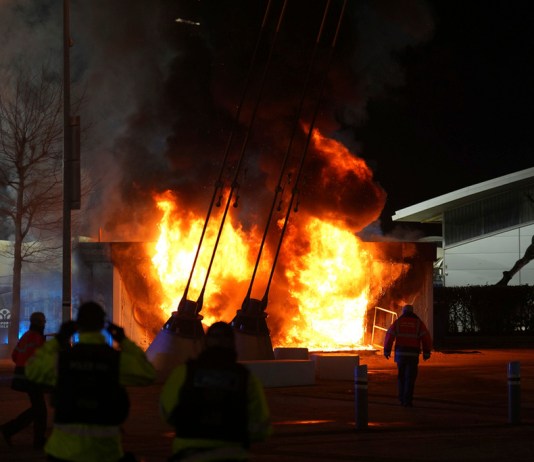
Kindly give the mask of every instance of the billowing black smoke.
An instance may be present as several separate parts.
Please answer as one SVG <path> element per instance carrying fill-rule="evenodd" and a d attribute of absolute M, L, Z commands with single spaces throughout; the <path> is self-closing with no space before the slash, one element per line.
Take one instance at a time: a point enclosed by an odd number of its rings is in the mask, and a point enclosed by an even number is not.
<path fill-rule="evenodd" d="M 84 173 L 93 185 L 83 204 L 82 234 L 96 235 L 100 228 L 103 239 L 149 240 L 157 230 L 145 227 L 154 217 L 153 193 L 172 188 L 187 206 L 204 214 L 219 173 L 226 187 L 235 179 L 240 183 L 238 212 L 244 225 L 263 223 L 296 120 L 300 122 L 288 165 L 296 169 L 305 144 L 305 126 L 317 115 L 315 126 L 326 136 L 338 139 L 356 155 L 360 155 L 355 131 L 365 118 L 367 101 L 388 87 L 402 84 L 402 73 L 394 54 L 427 38 L 433 24 L 425 1 L 398 2 L 394 0 L 348 1 L 335 50 L 330 61 L 331 45 L 343 0 L 333 0 L 313 66 L 309 66 L 327 0 L 289 0 L 278 34 L 274 35 L 284 0 L 273 0 L 238 125 L 235 118 L 268 1 L 232 0 L 161 0 L 152 3 L 141 0 L 71 0 L 71 47 L 72 92 L 84 101 L 79 113 L 86 129 L 82 147 Z M 0 56 L 3 63 L 21 58 L 20 44 L 24 38 L 28 61 L 44 55 L 48 61 L 61 65 L 62 23 L 61 1 L 22 2 L 13 0 L 0 3 L 0 30 L 8 30 Z M 309 149 L 300 194 L 318 210 L 332 205 L 332 197 L 345 193 L 320 190 L 324 163 Z M 347 206 L 346 216 L 355 213 L 355 199 L 372 207 L 379 186 L 353 183 L 345 199 L 335 200 L 340 212 Z M 296 114 L 309 68 L 310 83 L 301 114 Z M 220 168 L 231 135 L 233 140 L 224 169 Z M 268 62 L 264 86 L 260 85 Z M 240 170 L 235 171 L 241 157 Z"/>

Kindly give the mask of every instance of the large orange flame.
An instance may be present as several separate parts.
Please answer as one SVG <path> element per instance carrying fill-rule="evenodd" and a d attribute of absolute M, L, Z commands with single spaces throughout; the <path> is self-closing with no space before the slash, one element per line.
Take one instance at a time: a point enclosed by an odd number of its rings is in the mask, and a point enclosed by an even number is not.
<path fill-rule="evenodd" d="M 371 247 L 362 242 L 349 227 L 346 220 L 327 212 L 321 216 L 303 211 L 291 223 L 284 238 L 267 309 L 268 319 L 273 347 L 306 347 L 312 350 L 334 350 L 364 348 L 365 318 L 370 302 L 375 301 L 384 287 L 393 284 L 403 271 L 403 265 L 375 260 Z M 230 217 L 226 220 L 209 277 L 206 282 L 206 274 L 219 228 L 220 216 L 215 215 L 209 222 L 187 295 L 188 299 L 196 300 L 207 281 L 201 313 L 206 326 L 217 320 L 232 320 L 246 295 L 259 247 L 261 233 L 257 228 L 246 232 Z M 160 224 L 160 235 L 152 261 L 157 271 L 165 294 L 162 309 L 167 317 L 176 309 L 186 287 L 204 223 L 203 215 L 181 208 L 179 198 L 167 193 L 156 198 L 163 215 Z M 330 180 L 372 182 L 372 173 L 363 160 L 356 157 L 338 142 L 324 138 L 317 131 L 314 137 L 315 148 L 326 163 Z M 273 251 L 265 247 L 255 287 L 264 287 L 273 263 Z M 367 220 L 375 220 L 379 215 L 384 202 L 381 196 L 376 208 Z"/>
<path fill-rule="evenodd" d="M 258 237 L 255 231 L 245 234 L 239 225 L 235 227 L 231 220 L 225 225 L 214 257 L 210 275 L 207 280 L 207 272 L 212 256 L 219 227 L 218 215 L 209 221 L 195 268 L 192 273 L 194 259 L 205 220 L 191 212 L 180 208 L 179 200 L 169 192 L 157 197 L 157 204 L 163 214 L 160 224 L 160 234 L 152 261 L 157 271 L 164 293 L 162 308 L 167 315 L 174 311 L 185 294 L 189 300 L 198 300 L 203 286 L 209 282 L 204 298 L 202 313 L 205 323 L 209 325 L 221 316 L 228 318 L 227 312 L 235 314 L 238 299 L 232 293 L 238 296 L 250 277 L 254 256 L 250 240 L 258 241 Z M 187 282 L 191 276 L 191 282 L 186 295 L 185 293 Z M 224 291 L 229 288 L 233 288 L 228 297 Z"/>
<path fill-rule="evenodd" d="M 368 304 L 369 288 L 366 278 L 372 262 L 369 254 L 360 248 L 358 239 L 348 230 L 338 227 L 332 223 L 326 223 L 317 218 L 310 218 L 305 227 L 304 235 L 309 237 L 309 250 L 297 260 L 293 268 L 288 269 L 286 273 L 289 281 L 290 293 L 298 301 L 299 311 L 283 342 L 289 346 L 303 343 L 313 350 L 328 348 L 355 348 L 363 343 L 363 321 Z M 287 242 L 291 247 L 291 237 Z"/>

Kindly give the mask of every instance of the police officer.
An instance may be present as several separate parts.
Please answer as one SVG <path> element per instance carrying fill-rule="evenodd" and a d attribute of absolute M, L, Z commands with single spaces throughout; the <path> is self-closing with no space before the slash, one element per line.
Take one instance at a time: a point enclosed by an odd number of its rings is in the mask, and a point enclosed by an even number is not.
<path fill-rule="evenodd" d="M 100 305 L 94 302 L 86 302 L 79 307 L 76 323 L 72 321 L 63 323 L 57 336 L 45 344 L 28 363 L 25 373 L 30 380 L 55 387 L 53 402 L 55 412 L 52 432 L 45 446 L 49 461 L 90 462 L 118 462 L 124 455 L 122 447 L 120 426 L 127 417 L 129 406 L 128 398 L 124 385 L 147 385 L 155 381 L 155 370 L 141 349 L 124 335 L 124 329 L 109 323 L 107 329 L 118 346 L 118 350 L 109 346 L 103 333 L 106 314 Z M 76 331 L 79 335 L 79 342 L 71 346 L 70 338 Z"/>
<path fill-rule="evenodd" d="M 271 428 L 268 407 L 261 382 L 247 368 L 236 361 L 237 355 L 233 329 L 228 323 L 216 322 L 207 331 L 205 337 L 205 349 L 197 358 L 175 368 L 171 373 L 163 387 L 160 398 L 161 409 L 164 419 L 175 428 L 175 437 L 172 444 L 172 461 L 242 461 L 248 458 L 248 449 L 251 442 L 264 440 L 271 434 Z"/>
<path fill-rule="evenodd" d="M 398 369 L 398 394 L 399 400 L 402 406 L 409 407 L 413 406 L 413 396 L 415 383 L 418 371 L 419 356 L 422 348 L 423 352 L 423 358 L 425 361 L 430 358 L 432 346 L 432 342 L 430 333 L 425 325 L 417 315 L 413 312 L 413 305 L 404 305 L 402 315 L 390 326 L 386 334 L 384 344 L 384 357 L 389 360 L 393 343 L 395 343 L 395 359 Z"/>

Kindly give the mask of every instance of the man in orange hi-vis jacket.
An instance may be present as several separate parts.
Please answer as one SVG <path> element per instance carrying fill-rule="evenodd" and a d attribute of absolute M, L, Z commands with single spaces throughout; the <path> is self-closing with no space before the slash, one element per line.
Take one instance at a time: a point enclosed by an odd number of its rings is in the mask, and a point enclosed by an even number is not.
<path fill-rule="evenodd" d="M 426 326 L 421 320 L 413 311 L 413 305 L 405 305 L 401 315 L 389 328 L 386 334 L 384 344 L 384 357 L 389 360 L 393 343 L 395 343 L 395 359 L 398 369 L 398 392 L 399 400 L 402 406 L 409 407 L 413 406 L 413 398 L 414 388 L 418 370 L 419 356 L 422 348 L 423 354 L 423 358 L 425 361 L 430 358 L 432 346 L 432 342 L 430 333 Z"/>

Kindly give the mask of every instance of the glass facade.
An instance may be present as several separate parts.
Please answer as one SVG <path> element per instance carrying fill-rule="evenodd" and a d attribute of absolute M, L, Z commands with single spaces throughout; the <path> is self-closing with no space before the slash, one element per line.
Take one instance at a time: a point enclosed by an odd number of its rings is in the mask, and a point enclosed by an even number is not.
<path fill-rule="evenodd" d="M 530 185 L 520 189 L 504 192 L 489 198 L 482 199 L 444 213 L 444 243 L 446 247 L 457 243 L 486 235 L 534 221 L 534 185 Z"/>

